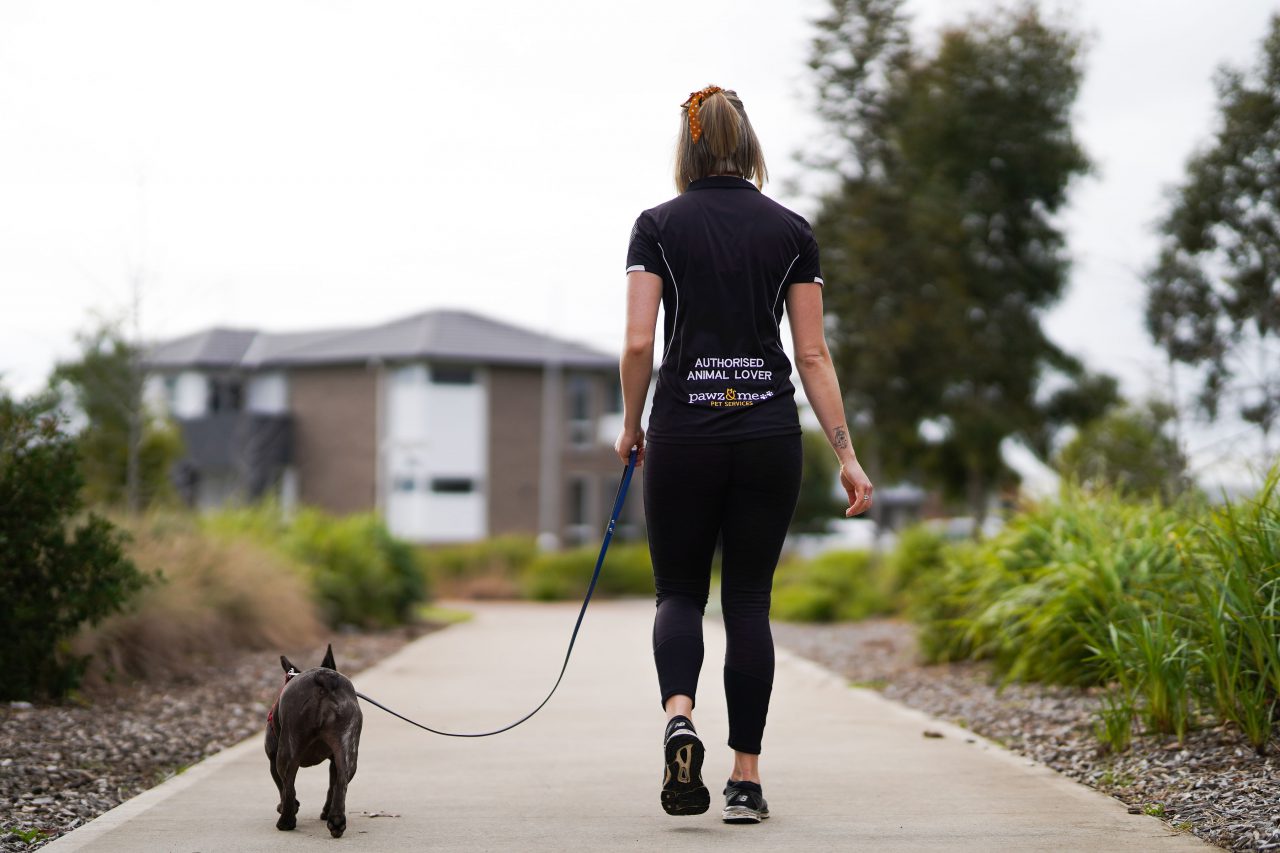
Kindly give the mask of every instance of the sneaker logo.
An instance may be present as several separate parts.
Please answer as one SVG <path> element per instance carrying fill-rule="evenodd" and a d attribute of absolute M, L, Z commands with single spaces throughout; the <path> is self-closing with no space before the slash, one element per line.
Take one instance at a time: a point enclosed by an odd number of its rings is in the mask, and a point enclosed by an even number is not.
<path fill-rule="evenodd" d="M 746 802 L 748 798 L 744 795 L 740 795 L 738 799 L 739 802 Z"/>

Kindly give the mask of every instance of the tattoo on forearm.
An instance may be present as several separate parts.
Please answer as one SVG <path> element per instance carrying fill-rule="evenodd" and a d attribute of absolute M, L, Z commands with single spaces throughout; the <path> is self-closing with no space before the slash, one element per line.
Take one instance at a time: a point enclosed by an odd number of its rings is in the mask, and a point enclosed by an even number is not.
<path fill-rule="evenodd" d="M 847 447 L 849 443 L 846 428 L 842 425 L 835 428 L 833 432 L 833 441 L 835 448 L 840 449 Z"/>

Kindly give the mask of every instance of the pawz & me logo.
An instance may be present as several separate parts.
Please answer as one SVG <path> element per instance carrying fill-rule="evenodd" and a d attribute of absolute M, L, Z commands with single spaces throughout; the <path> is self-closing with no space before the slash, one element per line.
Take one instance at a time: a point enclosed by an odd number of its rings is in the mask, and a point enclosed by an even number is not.
<path fill-rule="evenodd" d="M 742 391 L 732 388 L 727 388 L 723 391 L 711 392 L 689 392 L 689 404 L 701 404 L 713 407 L 744 407 L 753 405 L 757 402 L 765 400 L 773 396 L 773 390 L 759 393 Z"/>

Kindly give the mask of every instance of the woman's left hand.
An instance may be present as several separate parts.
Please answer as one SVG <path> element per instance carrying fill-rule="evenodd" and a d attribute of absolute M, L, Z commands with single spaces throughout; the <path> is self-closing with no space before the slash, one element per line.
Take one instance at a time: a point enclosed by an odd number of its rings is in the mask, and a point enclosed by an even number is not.
<path fill-rule="evenodd" d="M 637 467 L 643 463 L 645 453 L 644 432 L 643 428 L 628 429 L 624 427 L 615 443 L 615 450 L 624 464 L 628 464 L 632 448 L 637 449 Z"/>

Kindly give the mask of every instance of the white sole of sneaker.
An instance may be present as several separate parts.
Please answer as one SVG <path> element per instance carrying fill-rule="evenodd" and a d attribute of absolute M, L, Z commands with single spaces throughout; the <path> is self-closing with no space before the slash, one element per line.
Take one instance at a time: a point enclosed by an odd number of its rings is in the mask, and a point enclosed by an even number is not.
<path fill-rule="evenodd" d="M 770 817 L 767 810 L 758 811 L 742 806 L 728 806 L 723 809 L 722 818 L 724 822 L 733 823 L 758 823 Z"/>

